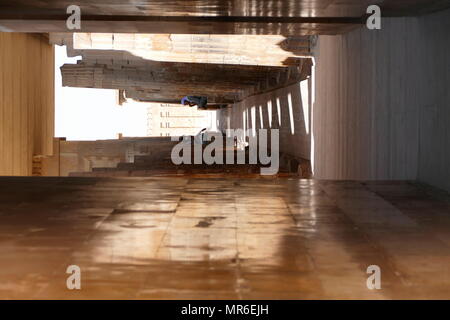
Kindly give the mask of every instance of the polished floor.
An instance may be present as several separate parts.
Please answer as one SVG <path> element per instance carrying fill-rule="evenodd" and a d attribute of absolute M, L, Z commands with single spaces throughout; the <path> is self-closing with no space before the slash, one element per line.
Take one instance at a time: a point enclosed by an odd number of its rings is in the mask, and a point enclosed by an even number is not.
<path fill-rule="evenodd" d="M 170 299 L 351 299 L 450 298 L 450 203 L 447 195 L 409 182 L 341 182 L 305 180 L 291 178 L 265 179 L 111 178 L 3 178 L 0 183 L 0 298 L 46 299 L 50 298 L 77 299 L 83 298 Z M 381 290 L 369 290 L 366 285 L 368 265 L 378 265 L 381 269 Z M 81 268 L 81 290 L 68 290 L 66 269 L 71 264 Z"/>

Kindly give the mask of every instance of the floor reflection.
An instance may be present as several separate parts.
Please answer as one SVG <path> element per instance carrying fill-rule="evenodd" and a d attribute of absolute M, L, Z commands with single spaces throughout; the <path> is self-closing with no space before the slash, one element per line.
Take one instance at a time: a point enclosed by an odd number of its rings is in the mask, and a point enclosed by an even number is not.
<path fill-rule="evenodd" d="M 9 185 L 0 196 L 0 252 L 2 256 L 0 272 L 0 293 L 2 298 L 50 298 L 77 299 L 82 298 L 179 299 L 321 299 L 448 298 L 450 247 L 450 207 L 447 201 L 422 192 L 422 187 L 407 183 L 372 183 L 319 181 L 288 178 L 268 179 L 191 179 L 179 178 L 53 179 L 0 178 L 0 186 Z M 82 290 L 76 291 L 66 289 L 66 270 L 68 265 L 79 265 L 82 273 Z M 383 290 L 368 291 L 366 267 L 370 265 L 379 265 L 382 271 Z M 440 274 L 438 283 L 426 275 Z M 22 193 L 20 199 L 13 196 L 19 189 Z"/>

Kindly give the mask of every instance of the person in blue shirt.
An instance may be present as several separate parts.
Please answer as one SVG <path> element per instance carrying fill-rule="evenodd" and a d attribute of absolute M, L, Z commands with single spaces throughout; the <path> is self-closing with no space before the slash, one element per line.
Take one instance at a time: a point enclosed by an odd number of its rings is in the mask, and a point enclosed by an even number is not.
<path fill-rule="evenodd" d="M 197 108 L 206 109 L 207 101 L 207 97 L 201 96 L 186 96 L 181 99 L 181 104 L 184 105 L 188 105 L 192 107 L 193 106 L 197 105 L 199 107 Z"/>

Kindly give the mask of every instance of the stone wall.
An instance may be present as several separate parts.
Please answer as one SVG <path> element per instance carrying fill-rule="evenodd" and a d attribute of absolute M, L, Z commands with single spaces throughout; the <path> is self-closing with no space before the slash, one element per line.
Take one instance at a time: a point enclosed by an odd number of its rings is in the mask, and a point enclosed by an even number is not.
<path fill-rule="evenodd" d="M 55 139 L 56 146 L 54 156 L 50 157 L 46 157 L 42 159 L 42 176 L 67 176 L 75 172 L 89 172 L 96 168 L 114 168 L 120 163 L 133 163 L 136 156 L 146 156 L 147 159 L 157 162 L 170 158 L 170 153 L 175 142 L 171 141 L 170 137 L 147 137 L 143 138 L 127 138 L 112 140 L 82 141 L 66 141 L 63 139 Z"/>
<path fill-rule="evenodd" d="M 42 155 L 52 155 L 52 141 L 54 134 L 54 55 L 53 46 L 48 44 L 48 40 L 45 36 L 37 34 L 8 33 L 0 32 L 0 175 L 31 175 L 33 156 Z"/>
<path fill-rule="evenodd" d="M 250 97 L 239 103 L 233 105 L 226 109 L 219 111 L 220 128 L 225 132 L 226 129 L 242 129 L 249 130 L 258 134 L 258 130 L 262 128 L 269 129 L 278 129 L 280 138 L 279 142 L 280 151 L 285 154 L 300 159 L 310 160 L 311 150 L 310 94 L 311 86 L 311 80 L 308 78 L 299 83 L 267 93 Z"/>
<path fill-rule="evenodd" d="M 373 31 L 362 29 L 340 36 L 320 36 L 316 63 L 316 99 L 313 108 L 313 132 L 315 148 L 315 177 L 325 179 L 375 179 L 380 180 L 405 179 L 418 180 L 450 191 L 450 97 L 448 87 L 450 76 L 450 43 L 448 35 L 450 28 L 450 10 L 419 17 L 382 19 L 382 30 Z"/>

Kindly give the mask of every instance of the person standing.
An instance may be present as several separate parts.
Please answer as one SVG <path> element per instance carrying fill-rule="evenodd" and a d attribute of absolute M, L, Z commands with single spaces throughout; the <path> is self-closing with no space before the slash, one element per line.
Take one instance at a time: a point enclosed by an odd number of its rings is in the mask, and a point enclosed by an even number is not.
<path fill-rule="evenodd" d="M 206 109 L 207 103 L 207 97 L 203 96 L 186 96 L 181 99 L 181 104 L 184 105 L 188 105 L 191 107 L 195 106 L 196 105 L 199 107 L 197 108 Z"/>

